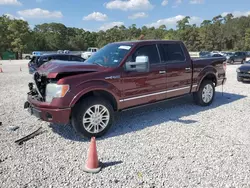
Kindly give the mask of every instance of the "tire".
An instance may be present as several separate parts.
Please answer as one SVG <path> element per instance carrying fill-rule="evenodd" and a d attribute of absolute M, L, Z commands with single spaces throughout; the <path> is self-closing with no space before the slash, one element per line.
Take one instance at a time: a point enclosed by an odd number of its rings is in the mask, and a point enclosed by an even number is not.
<path fill-rule="evenodd" d="M 208 106 L 213 102 L 215 94 L 215 88 L 214 83 L 210 80 L 204 80 L 201 84 L 198 92 L 196 92 L 193 94 L 194 100 L 197 105 L 204 106 Z M 203 92 L 206 92 L 207 91 L 204 91 L 206 87 L 207 89 L 208 94 L 210 89 L 210 92 L 212 96 L 212 97 L 207 96 L 209 100 L 205 100 L 204 96 L 205 95 L 206 97 L 206 94 L 204 93 L 204 95 L 203 96 Z"/>
<path fill-rule="evenodd" d="M 72 114 L 72 125 L 76 132 L 82 136 L 83 137 L 88 138 L 95 137 L 97 138 L 103 136 L 109 129 L 112 125 L 114 120 L 114 112 L 113 108 L 109 102 L 102 98 L 96 97 L 89 97 L 82 100 L 77 103 L 73 109 Z M 101 118 L 101 116 L 94 113 L 90 116 L 88 112 L 86 111 L 91 110 L 92 112 L 97 109 L 95 108 L 99 105 L 99 112 L 105 112 L 103 118 L 105 115 L 105 117 L 102 122 L 103 126 L 103 128 L 100 124 Z M 86 117 L 85 120 L 91 121 L 94 123 L 88 122 L 83 122 L 83 117 Z M 96 131 L 96 128 L 100 129 L 98 130 L 100 131 Z M 88 131 L 87 128 L 91 128 Z"/>
<path fill-rule="evenodd" d="M 229 61 L 230 64 L 234 64 L 234 60 L 233 59 Z"/>

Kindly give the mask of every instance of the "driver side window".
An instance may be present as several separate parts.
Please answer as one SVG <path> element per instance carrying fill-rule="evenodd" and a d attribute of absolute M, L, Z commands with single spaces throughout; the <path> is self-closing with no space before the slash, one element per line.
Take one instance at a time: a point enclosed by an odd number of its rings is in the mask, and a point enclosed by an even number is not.
<path fill-rule="evenodd" d="M 149 59 L 149 63 L 152 64 L 159 64 L 160 62 L 160 60 L 157 48 L 156 49 L 156 45 L 146 45 L 144 46 L 138 47 L 134 53 L 129 57 L 127 61 L 134 62 L 136 61 L 136 57 L 139 56 L 148 56 Z"/>

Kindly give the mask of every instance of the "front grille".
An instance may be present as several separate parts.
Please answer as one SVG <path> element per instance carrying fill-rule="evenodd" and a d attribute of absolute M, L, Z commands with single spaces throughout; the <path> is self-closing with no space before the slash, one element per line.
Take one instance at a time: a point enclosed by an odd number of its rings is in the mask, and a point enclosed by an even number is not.
<path fill-rule="evenodd" d="M 238 73 L 239 78 L 240 77 L 243 77 L 250 78 L 250 74 L 246 72 L 244 73 L 245 72 L 242 72 Z"/>

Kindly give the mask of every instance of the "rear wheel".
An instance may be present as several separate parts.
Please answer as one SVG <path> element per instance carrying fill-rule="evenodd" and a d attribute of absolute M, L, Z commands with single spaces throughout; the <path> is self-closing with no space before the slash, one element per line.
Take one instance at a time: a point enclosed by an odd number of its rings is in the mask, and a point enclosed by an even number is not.
<path fill-rule="evenodd" d="M 109 129 L 113 123 L 114 117 L 114 112 L 113 108 L 110 104 L 109 102 L 104 99 L 95 97 L 90 97 L 86 98 L 81 101 L 74 107 L 72 117 L 72 124 L 77 133 L 84 137 L 90 138 L 94 136 L 95 137 L 100 137 L 104 135 Z"/>
<path fill-rule="evenodd" d="M 215 88 L 214 83 L 210 80 L 204 80 L 201 84 L 198 92 L 194 93 L 193 95 L 195 103 L 201 106 L 209 106 L 213 101 L 215 93 Z"/>
<path fill-rule="evenodd" d="M 232 59 L 230 60 L 229 61 L 230 64 L 234 64 L 234 60 Z"/>

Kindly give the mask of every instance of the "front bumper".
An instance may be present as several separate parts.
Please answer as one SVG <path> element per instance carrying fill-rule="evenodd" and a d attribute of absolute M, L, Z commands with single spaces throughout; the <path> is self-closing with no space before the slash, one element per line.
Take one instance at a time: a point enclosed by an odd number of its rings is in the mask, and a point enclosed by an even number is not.
<path fill-rule="evenodd" d="M 58 109 L 56 108 L 48 108 L 40 107 L 36 106 L 29 101 L 29 97 L 28 96 L 28 101 L 25 102 L 24 106 L 25 110 L 26 108 L 30 114 L 33 115 L 39 119 L 43 120 L 44 121 L 55 123 L 63 124 L 67 124 L 69 121 L 71 112 L 71 108 Z"/>

